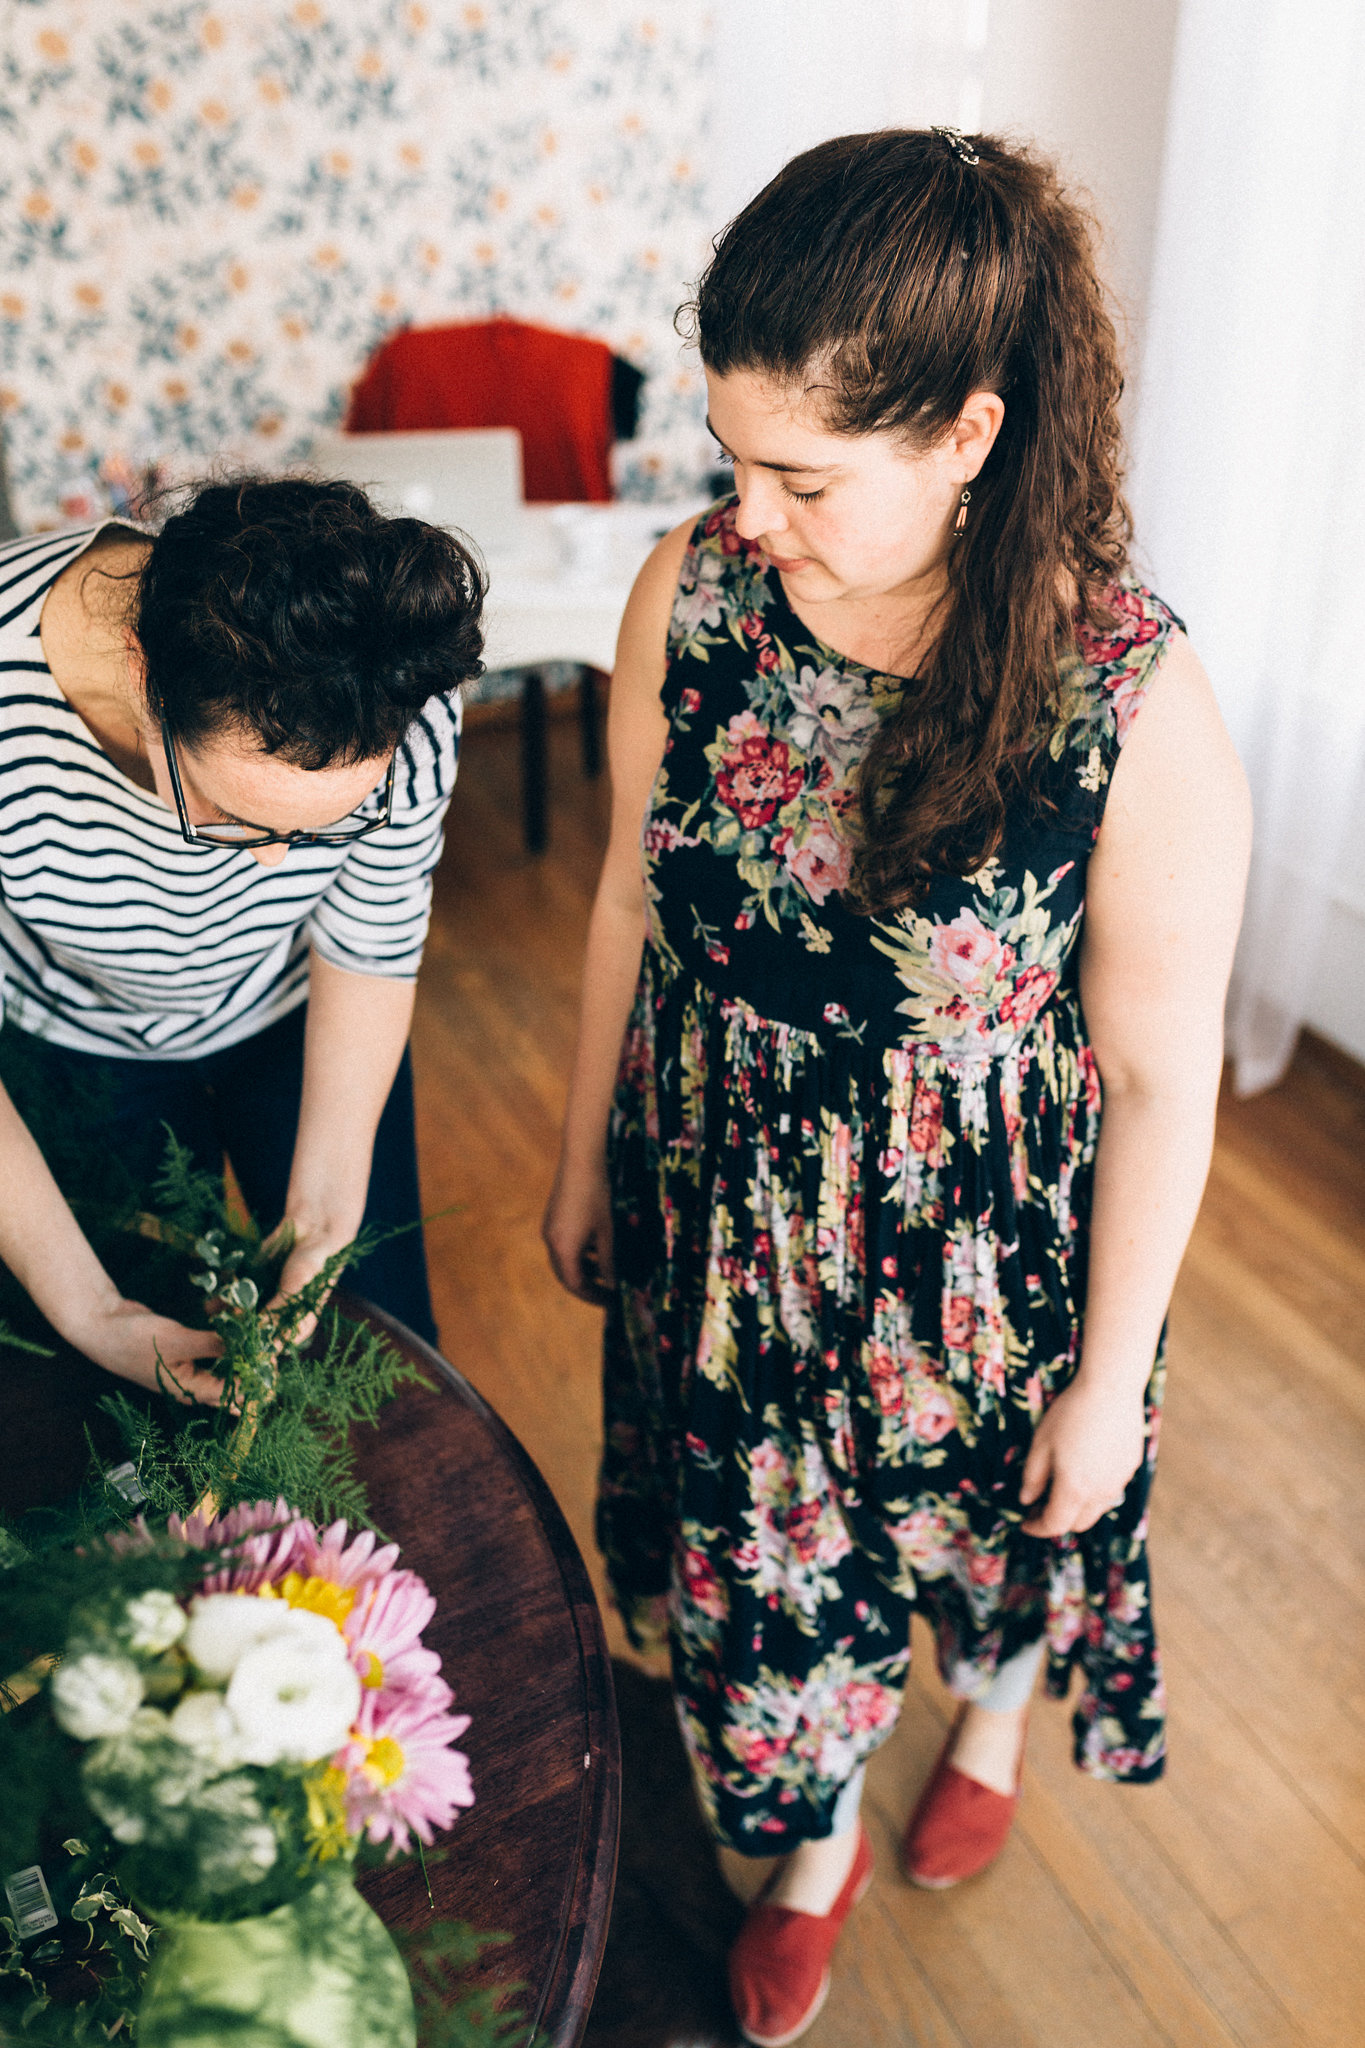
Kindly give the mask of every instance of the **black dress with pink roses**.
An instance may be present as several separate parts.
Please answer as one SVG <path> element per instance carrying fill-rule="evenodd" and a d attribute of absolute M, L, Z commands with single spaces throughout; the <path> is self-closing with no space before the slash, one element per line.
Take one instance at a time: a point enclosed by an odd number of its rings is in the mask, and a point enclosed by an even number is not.
<path fill-rule="evenodd" d="M 606 1334 L 606 1441 L 598 1515 L 615 1596 L 637 1643 L 669 1636 L 682 1719 L 703 1800 L 720 1839 L 769 1856 L 827 1831 L 840 1787 L 891 1730 L 908 1670 L 911 1611 L 930 1622 L 945 1682 L 964 1698 L 983 1692 L 1000 1664 L 1046 1635 L 1051 1691 L 1062 1696 L 1078 1663 L 1085 1681 L 1074 1719 L 1077 1763 L 1098 1777 L 1157 1777 L 1164 1755 L 1163 1697 L 1144 1543 L 1163 1377 L 1158 1358 L 1148 1390 L 1148 1455 L 1121 1504 L 1087 1533 L 1052 1542 L 1023 1535 L 1018 1487 L 1035 1424 L 1078 1366 L 1100 1088 L 1076 989 L 1086 872 L 1118 753 L 1178 622 L 1150 593 L 1125 580 L 1108 594 L 1116 625 L 1063 666 L 1044 773 L 1050 805 L 1020 806 L 998 855 L 970 877 L 939 876 L 914 910 L 871 920 L 844 907 L 857 769 L 870 735 L 911 683 L 867 670 L 817 642 L 789 608 L 777 573 L 735 533 L 732 500 L 699 521 L 685 557 L 672 618 L 665 700 L 671 731 L 641 839 L 651 923 L 616 1092 L 610 1141 L 618 1287 Z"/>

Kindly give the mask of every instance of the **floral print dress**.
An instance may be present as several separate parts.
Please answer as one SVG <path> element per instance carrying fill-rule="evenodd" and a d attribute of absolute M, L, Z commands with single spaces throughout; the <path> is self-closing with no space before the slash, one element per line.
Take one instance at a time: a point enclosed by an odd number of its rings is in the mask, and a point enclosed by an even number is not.
<path fill-rule="evenodd" d="M 789 609 L 778 575 L 735 532 L 733 499 L 698 523 L 683 563 L 669 637 L 667 747 L 643 827 L 649 929 L 609 1133 L 618 1285 L 606 1332 L 606 1442 L 597 1521 L 616 1597 L 637 1644 L 670 1635 L 680 1716 L 707 1812 L 721 1840 L 766 1855 L 828 1832 L 839 1789 L 891 1730 L 908 1670 L 910 1613 L 919 1609 L 934 1632 L 944 1681 L 964 1698 L 982 1693 L 1001 1664 L 1046 1636 L 1050 1690 L 1063 1696 L 1078 1662 L 1085 1682 L 1074 1720 L 1077 1763 L 1099 1777 L 1150 1780 L 1163 1768 L 1163 1696 L 1144 1541 L 1163 1378 L 1158 1358 L 1147 1393 L 1148 1455 L 1120 1505 L 1086 1533 L 1052 1541 L 1023 1535 L 1018 1489 L 1034 1426 L 1079 1365 L 1100 1086 L 1076 990 L 1086 871 L 1117 755 L 1178 622 L 1150 593 L 1125 580 L 1108 594 L 1117 624 L 1063 666 L 1045 772 L 1052 807 L 1012 815 L 1000 853 L 970 877 L 940 876 L 915 908 L 871 920 L 844 907 L 857 768 L 870 736 L 907 686 L 823 647 Z"/>

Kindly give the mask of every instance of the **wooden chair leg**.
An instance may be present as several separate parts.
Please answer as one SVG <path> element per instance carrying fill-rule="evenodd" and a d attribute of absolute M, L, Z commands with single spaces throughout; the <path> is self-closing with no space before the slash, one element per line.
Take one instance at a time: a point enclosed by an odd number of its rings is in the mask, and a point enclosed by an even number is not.
<path fill-rule="evenodd" d="M 546 698 L 543 674 L 539 668 L 527 669 L 522 691 L 520 727 L 523 833 L 527 851 L 537 855 L 545 850 L 547 838 Z"/>
<path fill-rule="evenodd" d="M 580 686 L 580 723 L 583 771 L 586 778 L 595 779 L 601 770 L 601 750 L 598 693 L 600 672 L 590 666 L 584 666 L 581 671 Z"/>

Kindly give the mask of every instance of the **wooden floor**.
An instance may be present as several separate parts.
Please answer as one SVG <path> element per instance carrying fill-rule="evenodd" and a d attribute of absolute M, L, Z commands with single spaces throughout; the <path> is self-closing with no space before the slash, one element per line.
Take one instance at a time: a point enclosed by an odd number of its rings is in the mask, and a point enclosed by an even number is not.
<path fill-rule="evenodd" d="M 1169 1774 L 1154 1788 L 1098 1785 L 1071 1768 L 1066 1711 L 1045 1703 L 1034 1713 L 1020 1821 L 1003 1859 L 978 1882 L 941 1897 L 912 1890 L 894 1872 L 894 1839 L 941 1739 L 948 1711 L 922 1638 L 902 1724 L 871 1767 L 867 1807 L 880 1873 L 841 1944 L 829 2007 L 806 2039 L 815 2048 L 1361 2048 L 1365 2022 L 1365 1080 L 1351 1063 L 1310 1042 L 1284 1085 L 1251 1103 L 1225 1102 L 1211 1184 L 1173 1306 L 1172 1373 L 1153 1536 L 1157 1612 L 1173 1700 Z M 598 1440 L 597 1315 L 555 1288 L 538 1242 L 538 1219 L 553 1168 L 575 1007 L 578 961 L 604 821 L 604 788 L 583 783 L 570 723 L 552 727 L 552 850 L 533 861 L 518 846 L 514 735 L 482 727 L 468 737 L 419 998 L 415 1050 L 426 1208 L 463 1207 L 429 1232 L 443 1348 L 516 1430 L 558 1496 L 601 1590 L 590 1519 Z M 689 2048 L 731 2042 L 722 1991 L 723 1951 L 738 1916 L 694 1819 L 663 1682 L 632 1667 L 612 1620 L 623 1723 L 627 1804 L 616 1921 L 589 2039 L 594 2048 Z"/>

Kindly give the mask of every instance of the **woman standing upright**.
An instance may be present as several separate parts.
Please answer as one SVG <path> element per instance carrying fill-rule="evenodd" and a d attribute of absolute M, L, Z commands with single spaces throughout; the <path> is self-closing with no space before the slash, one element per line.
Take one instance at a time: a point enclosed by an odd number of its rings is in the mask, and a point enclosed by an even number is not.
<path fill-rule="evenodd" d="M 1041 161 L 991 140 L 932 130 L 840 138 L 796 158 L 723 234 L 695 306 L 713 429 L 735 467 L 736 495 L 656 549 L 625 619 L 610 716 L 616 812 L 591 931 L 580 1042 L 547 1240 L 566 1285 L 609 1306 L 601 1538 L 632 1635 L 668 1622 L 678 1703 L 702 1799 L 719 1839 L 746 1854 L 785 1857 L 730 1960 L 735 2009 L 751 2041 L 792 2041 L 824 1999 L 832 1943 L 872 1864 L 857 1817 L 862 1767 L 896 1720 L 916 1608 L 934 1631 L 944 1681 L 965 1704 L 905 1836 L 908 1876 L 935 1887 L 975 1874 L 1004 1845 L 1017 1791 L 1028 1697 L 1045 1654 L 1055 1694 L 1082 1665 L 1076 1761 L 1096 1776 L 1145 1781 L 1163 1767 L 1163 1700 L 1144 1554 L 1167 1305 L 1207 1170 L 1249 830 L 1244 781 L 1180 622 L 1129 571 L 1117 411 L 1121 374 L 1085 219 Z"/>

